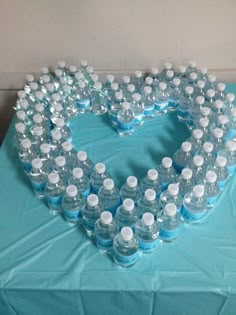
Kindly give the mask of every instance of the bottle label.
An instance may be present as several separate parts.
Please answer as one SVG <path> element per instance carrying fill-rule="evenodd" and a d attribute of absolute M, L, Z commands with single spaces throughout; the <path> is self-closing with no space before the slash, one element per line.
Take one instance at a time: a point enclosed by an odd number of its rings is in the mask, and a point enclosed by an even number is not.
<path fill-rule="evenodd" d="M 114 111 L 112 111 L 110 117 L 110 118 L 113 123 L 117 123 L 118 119 L 117 121 L 117 115 L 118 113 Z"/>
<path fill-rule="evenodd" d="M 49 207 L 56 209 L 59 209 L 61 207 L 61 203 L 62 201 L 63 195 L 58 195 L 60 196 L 48 196 L 47 199 Z"/>
<path fill-rule="evenodd" d="M 31 163 L 27 162 L 22 162 L 22 165 L 25 172 L 28 173 L 31 171 L 32 167 Z"/>
<path fill-rule="evenodd" d="M 85 99 L 83 100 L 77 100 L 77 105 L 79 109 L 88 109 L 90 106 L 90 99 Z"/>
<path fill-rule="evenodd" d="M 158 239 L 156 239 L 150 242 L 145 241 L 143 240 L 139 240 L 139 248 L 142 252 L 146 253 L 150 253 L 154 251 L 157 247 L 158 243 Z"/>
<path fill-rule="evenodd" d="M 221 181 L 217 181 L 218 186 L 220 190 L 223 190 L 225 185 L 226 185 L 227 181 L 227 179 Z"/>
<path fill-rule="evenodd" d="M 134 123 L 136 124 L 140 124 L 143 120 L 143 118 L 144 114 L 137 114 L 139 115 L 135 115 Z"/>
<path fill-rule="evenodd" d="M 206 210 L 201 211 L 203 212 L 197 213 L 193 213 L 189 211 L 184 207 L 182 207 L 181 214 L 184 220 L 190 223 L 196 223 L 200 222 L 202 218 L 206 215 Z"/>
<path fill-rule="evenodd" d="M 156 101 L 155 104 L 155 110 L 158 111 L 164 111 L 168 109 L 168 106 L 169 102 L 167 101 Z"/>
<path fill-rule="evenodd" d="M 96 235 L 96 244 L 99 249 L 108 250 L 112 248 L 113 244 L 113 239 L 104 239 L 99 236 L 100 235 Z"/>
<path fill-rule="evenodd" d="M 218 195 L 215 196 L 207 197 L 207 201 L 208 207 L 213 207 L 217 200 L 218 196 Z"/>
<path fill-rule="evenodd" d="M 94 231 L 96 220 L 86 219 L 84 217 L 83 222 L 84 226 L 86 230 L 90 231 Z"/>
<path fill-rule="evenodd" d="M 232 176 L 233 175 L 235 171 L 235 167 L 236 167 L 235 165 L 231 165 L 227 167 L 229 175 L 230 176 Z"/>
<path fill-rule="evenodd" d="M 89 188 L 85 191 L 81 192 L 82 196 L 86 198 L 87 198 L 90 193 L 90 188 Z"/>
<path fill-rule="evenodd" d="M 144 106 L 144 116 L 152 116 L 153 114 L 154 109 L 154 105 L 150 106 Z"/>
<path fill-rule="evenodd" d="M 227 136 L 226 137 L 225 141 L 231 140 L 235 135 L 236 131 L 235 129 L 230 129 L 228 132 Z"/>
<path fill-rule="evenodd" d="M 114 249 L 114 257 L 117 262 L 121 265 L 125 267 L 128 267 L 132 265 L 137 262 L 138 256 L 138 251 L 132 255 L 126 256 L 121 254 Z"/>
<path fill-rule="evenodd" d="M 47 181 L 41 182 L 37 182 L 31 181 L 32 186 L 34 191 L 37 193 L 43 193 L 46 185 Z"/>
<path fill-rule="evenodd" d="M 179 116 L 184 119 L 187 119 L 188 115 L 188 110 L 184 110 L 183 107 L 182 109 L 180 105 L 178 108 L 178 116 Z"/>
<path fill-rule="evenodd" d="M 81 219 L 82 215 L 81 211 L 80 209 L 76 210 L 73 211 L 64 209 L 63 212 L 64 217 L 66 221 L 73 222 L 79 221 Z"/>
<path fill-rule="evenodd" d="M 120 123 L 122 122 L 118 121 L 118 129 L 119 130 L 124 133 L 128 133 L 134 130 L 134 119 L 132 122 L 126 123 Z"/>
<path fill-rule="evenodd" d="M 179 99 L 177 98 L 173 98 L 175 97 L 171 98 L 170 97 L 168 106 L 172 108 L 177 108 L 179 101 Z"/>
<path fill-rule="evenodd" d="M 159 235 L 160 239 L 168 241 L 170 241 L 174 239 L 178 236 L 179 230 L 179 228 L 173 229 L 174 230 L 169 230 L 163 229 L 161 226 Z"/>

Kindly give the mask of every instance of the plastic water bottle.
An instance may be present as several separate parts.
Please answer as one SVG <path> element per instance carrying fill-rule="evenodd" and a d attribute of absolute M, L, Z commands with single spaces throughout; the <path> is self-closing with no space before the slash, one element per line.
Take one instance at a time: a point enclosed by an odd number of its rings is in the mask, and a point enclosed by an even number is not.
<path fill-rule="evenodd" d="M 213 117 L 213 113 L 211 109 L 212 108 L 210 108 L 207 106 L 203 106 L 202 108 L 201 106 L 200 113 L 200 117 L 198 116 L 196 121 L 199 121 L 199 118 L 206 118 L 210 121 L 208 122 L 211 122 Z"/>
<path fill-rule="evenodd" d="M 217 182 L 218 186 L 221 191 L 223 190 L 229 177 L 229 175 L 227 167 L 227 159 L 223 156 L 217 156 L 213 169 L 217 175 Z"/>
<path fill-rule="evenodd" d="M 162 160 L 161 164 L 158 166 L 157 170 L 159 174 L 159 179 L 162 185 L 162 190 L 164 190 L 167 188 L 168 184 L 172 183 L 176 181 L 176 177 L 177 175 L 175 170 L 173 166 L 172 165 L 172 159 L 168 157 L 164 157 Z"/>
<path fill-rule="evenodd" d="M 57 118 L 55 122 L 55 126 L 54 130 L 59 130 L 61 132 L 62 138 L 65 141 L 71 142 L 72 140 L 72 135 L 70 130 L 68 126 L 66 126 L 65 121 L 63 118 Z"/>
<path fill-rule="evenodd" d="M 114 216 L 118 207 L 120 204 L 120 194 L 118 188 L 115 187 L 114 182 L 112 179 L 108 178 L 103 181 L 103 186 L 99 189 L 98 196 L 100 201 L 103 205 L 106 211 L 110 211 L 113 215 Z"/>
<path fill-rule="evenodd" d="M 187 74 L 189 77 L 190 73 L 195 72 L 197 72 L 197 65 L 195 61 L 194 60 L 190 60 L 187 68 Z"/>
<path fill-rule="evenodd" d="M 236 166 L 236 142 L 230 140 L 225 143 L 225 148 L 219 152 L 220 157 L 221 156 L 224 156 L 227 160 L 227 167 L 229 175 L 230 176 L 232 176 L 234 174 Z"/>
<path fill-rule="evenodd" d="M 216 95 L 217 99 L 224 101 L 226 96 L 225 93 L 226 85 L 223 83 L 218 83 L 216 87 L 217 89 Z"/>
<path fill-rule="evenodd" d="M 135 228 L 135 234 L 138 238 L 139 250 L 144 253 L 151 253 L 156 249 L 158 245 L 159 227 L 159 226 L 155 220 L 153 214 L 151 213 L 144 213 L 141 219 L 136 223 Z"/>
<path fill-rule="evenodd" d="M 116 264 L 121 266 L 122 267 L 130 267 L 134 265 L 137 262 L 138 258 L 138 241 L 136 237 L 133 233 L 132 229 L 128 227 L 124 227 L 121 231 L 115 238 L 113 244 L 113 254 L 114 260 Z"/>
<path fill-rule="evenodd" d="M 40 145 L 40 148 L 39 157 L 43 163 L 44 169 L 47 174 L 51 173 L 53 169 L 54 163 L 54 158 L 55 158 L 51 151 L 51 148 L 49 144 L 48 143 L 44 143 Z"/>
<path fill-rule="evenodd" d="M 133 98 L 132 97 L 136 90 L 135 85 L 133 84 L 129 84 L 123 94 L 124 96 L 124 100 L 128 102 L 132 102 Z"/>
<path fill-rule="evenodd" d="M 111 103 L 111 107 L 110 116 L 111 122 L 114 128 L 115 126 L 116 128 L 118 121 L 117 119 L 118 113 L 122 108 L 123 98 L 123 93 L 120 91 L 119 91 L 115 93 L 115 100 Z"/>
<path fill-rule="evenodd" d="M 196 184 L 199 184 L 202 180 L 202 179 L 205 175 L 204 158 L 200 155 L 195 155 L 193 158 L 192 163 L 190 163 L 189 168 L 190 166 L 193 172 L 193 177 Z"/>
<path fill-rule="evenodd" d="M 218 117 L 216 126 L 222 129 L 223 131 L 223 136 L 224 140 L 228 135 L 229 131 L 228 125 L 229 121 L 229 118 L 225 115 L 222 115 L 218 116 Z"/>
<path fill-rule="evenodd" d="M 104 163 L 97 163 L 95 166 L 94 170 L 91 175 L 90 178 L 90 180 L 92 192 L 97 193 L 98 193 L 99 189 L 103 186 L 103 183 L 106 178 L 111 178 L 111 175 L 106 171 L 106 167 Z"/>
<path fill-rule="evenodd" d="M 56 156 L 57 155 L 58 155 L 61 149 L 61 146 L 63 142 L 62 136 L 60 131 L 58 130 L 52 130 L 51 133 L 51 139 L 52 137 L 51 144 L 50 143 L 51 147 L 52 154 Z"/>
<path fill-rule="evenodd" d="M 44 192 L 45 187 L 47 183 L 47 174 L 44 172 L 43 165 L 42 161 L 38 158 L 32 160 L 32 168 L 30 172 L 29 177 L 32 187 L 38 199 L 41 199 L 45 197 Z"/>
<path fill-rule="evenodd" d="M 211 107 L 213 106 L 215 99 L 215 90 L 213 89 L 208 89 L 206 93 L 206 106 Z"/>
<path fill-rule="evenodd" d="M 70 185 L 75 185 L 82 196 L 87 198 L 87 197 L 90 193 L 90 183 L 89 178 L 85 175 L 84 174 L 82 169 L 77 167 L 73 169 L 72 173 L 72 177 L 70 177 L 69 182 Z"/>
<path fill-rule="evenodd" d="M 208 208 L 212 208 L 215 204 L 219 196 L 219 192 L 220 192 L 219 188 L 217 184 L 217 175 L 214 171 L 210 170 L 208 171 L 207 172 L 204 181 L 204 185 L 205 193 L 207 200 L 207 206 Z"/>
<path fill-rule="evenodd" d="M 52 126 L 53 125 L 55 125 L 56 121 L 58 118 L 63 118 L 64 120 L 65 114 L 62 104 L 58 103 L 55 104 L 50 107 L 51 117 Z"/>
<path fill-rule="evenodd" d="M 162 71 L 162 76 L 163 78 L 166 77 L 166 73 L 170 70 L 172 70 L 172 64 L 169 62 L 165 62 L 164 65 L 164 67 Z"/>
<path fill-rule="evenodd" d="M 181 82 L 179 78 L 174 78 L 171 85 L 168 90 L 169 98 L 168 108 L 170 111 L 174 111 L 178 109 L 177 108 L 179 104 L 180 99 L 182 94 L 180 88 Z"/>
<path fill-rule="evenodd" d="M 208 81 L 206 86 L 208 89 L 212 89 L 215 90 L 216 86 L 216 76 L 212 74 L 208 74 L 207 79 Z"/>
<path fill-rule="evenodd" d="M 205 101 L 205 98 L 202 96 L 198 96 L 195 101 L 195 102 L 192 103 L 189 108 L 189 112 L 187 120 L 187 127 L 191 130 L 194 126 L 194 121 L 197 116 L 199 116 L 201 108 L 203 105 Z"/>
<path fill-rule="evenodd" d="M 228 140 L 234 140 L 235 142 L 236 138 L 236 107 L 232 108 L 230 108 L 228 116 L 229 117 L 228 128 L 228 134 L 226 138 Z"/>
<path fill-rule="evenodd" d="M 162 78 L 164 79 L 166 84 L 168 85 L 166 86 L 170 86 L 172 83 L 174 76 L 174 71 L 172 70 L 167 70 L 165 75 L 166 76 Z"/>
<path fill-rule="evenodd" d="M 202 130 L 203 134 L 203 139 L 207 139 L 209 137 L 209 133 L 210 121 L 207 117 L 201 117 L 197 122 L 195 125 L 198 129 Z"/>
<path fill-rule="evenodd" d="M 207 77 L 208 71 L 207 67 L 201 67 L 199 70 L 199 78 L 205 82 L 207 81 Z"/>
<path fill-rule="evenodd" d="M 66 160 L 64 156 L 57 156 L 55 159 L 54 173 L 57 173 L 65 186 L 66 184 L 67 186 L 70 175 L 69 171 L 67 167 Z"/>
<path fill-rule="evenodd" d="M 118 83 L 114 82 L 111 85 L 109 92 L 105 87 L 104 85 L 105 92 L 107 96 L 108 102 L 108 109 L 110 112 L 111 106 L 111 105 L 114 101 L 115 103 L 115 93 L 118 92 L 119 92 L 119 87 Z"/>
<path fill-rule="evenodd" d="M 153 80 L 153 86 L 156 86 L 154 87 L 158 86 L 160 77 L 159 73 L 159 69 L 156 67 L 152 67 L 151 72 L 149 75 Z"/>
<path fill-rule="evenodd" d="M 128 90 L 127 89 L 128 85 L 130 84 L 131 80 L 130 76 L 123 76 L 122 79 L 121 87 L 122 91 Z"/>
<path fill-rule="evenodd" d="M 27 74 L 26 77 L 24 88 L 24 90 L 26 94 L 30 94 L 31 90 L 30 85 L 33 81 L 34 82 L 35 79 L 33 75 L 31 74 Z"/>
<path fill-rule="evenodd" d="M 214 115 L 214 119 L 216 119 L 220 116 L 218 115 L 223 115 L 224 111 L 224 105 L 223 101 L 218 99 L 218 100 L 215 101 L 212 107 L 213 115 Z"/>
<path fill-rule="evenodd" d="M 113 246 L 113 241 L 115 237 L 119 232 L 119 229 L 114 219 L 113 221 L 112 214 L 108 211 L 103 211 L 100 216 L 100 219 L 98 219 L 95 225 L 95 235 L 96 245 L 98 249 L 102 252 L 106 252 L 111 250 Z"/>
<path fill-rule="evenodd" d="M 181 65 L 177 67 L 179 68 L 178 69 L 176 75 L 181 81 L 183 83 L 185 83 L 185 81 L 187 77 L 187 67 L 182 65 Z"/>
<path fill-rule="evenodd" d="M 37 151 L 38 151 L 39 147 L 42 143 L 49 141 L 47 133 L 46 134 L 41 126 L 34 126 L 32 132 L 31 140 L 32 144 L 32 150 Z"/>
<path fill-rule="evenodd" d="M 195 89 L 194 87 L 194 91 L 195 97 L 201 96 L 204 97 L 204 101 L 205 99 L 205 84 L 206 84 L 204 80 L 199 80 L 197 83 Z"/>
<path fill-rule="evenodd" d="M 177 184 L 169 184 L 167 190 L 163 191 L 161 195 L 160 196 L 160 201 L 163 209 L 168 203 L 174 203 L 176 206 L 178 214 L 179 213 L 180 213 L 182 206 L 183 199 L 180 193 L 179 192 L 179 185 Z"/>
<path fill-rule="evenodd" d="M 101 214 L 104 210 L 104 209 L 102 205 L 99 200 L 98 196 L 94 194 L 90 194 L 87 198 L 87 202 L 85 206 L 82 210 L 83 220 L 83 224 L 86 232 L 89 237 L 90 237 L 94 235 L 95 225 Z"/>
<path fill-rule="evenodd" d="M 130 106 L 130 103 L 126 102 L 125 101 L 122 105 L 122 109 L 118 111 L 117 118 L 118 125 L 117 130 L 120 136 L 124 136 L 131 135 L 134 131 L 134 126 L 135 116 L 133 111 Z"/>
<path fill-rule="evenodd" d="M 14 138 L 14 142 L 17 149 L 19 149 L 21 146 L 21 142 L 23 139 L 27 139 L 29 135 L 26 129 L 26 125 L 25 124 L 21 122 L 17 122 L 15 125 L 15 130 L 16 130 Z"/>
<path fill-rule="evenodd" d="M 29 120 L 27 118 L 26 112 L 23 110 L 18 110 L 16 113 L 16 123 L 24 123 L 22 124 L 27 125 L 29 124 Z"/>
<path fill-rule="evenodd" d="M 100 82 L 96 82 L 94 88 L 94 90 L 91 96 L 92 110 L 92 112 L 96 115 L 102 115 L 106 113 L 107 109 L 107 97 L 103 91 L 102 88 L 102 83 Z"/>
<path fill-rule="evenodd" d="M 76 161 L 77 151 L 72 147 L 74 146 L 70 143 L 72 142 L 63 142 L 61 146 L 62 148 L 60 155 L 64 156 L 67 162 L 67 166 L 71 171 L 73 166 L 75 159 Z"/>
<path fill-rule="evenodd" d="M 51 128 L 51 123 L 49 115 L 45 108 L 43 104 L 39 103 L 35 105 L 35 112 L 41 115 L 43 121 L 45 126 L 46 126 L 46 130 L 52 129 Z"/>
<path fill-rule="evenodd" d="M 128 226 L 133 229 L 134 229 L 134 227 L 139 218 L 139 214 L 137 209 L 135 205 L 133 200 L 129 198 L 125 198 L 121 206 L 118 207 L 115 215 L 115 219 L 120 231 L 124 226 Z"/>
<path fill-rule="evenodd" d="M 188 83 L 190 87 L 191 86 L 196 87 L 197 85 L 198 78 L 198 74 L 195 72 L 191 72 L 189 75 Z"/>
<path fill-rule="evenodd" d="M 186 86 L 184 90 L 184 94 L 180 99 L 178 108 L 177 112 L 177 116 L 180 121 L 185 121 L 188 119 L 188 115 L 189 107 L 192 105 L 193 101 L 193 97 L 192 99 L 193 93 L 193 87 L 189 86 Z"/>
<path fill-rule="evenodd" d="M 200 223 L 207 213 L 207 200 L 205 195 L 204 186 L 202 185 L 196 185 L 195 187 L 194 185 L 192 192 L 188 193 L 184 196 L 183 205 L 181 213 L 182 217 L 186 223 L 190 223 L 194 224 L 196 223 Z"/>
<path fill-rule="evenodd" d="M 35 157 L 33 152 L 32 151 L 32 145 L 31 141 L 27 138 L 26 138 L 21 141 L 21 148 L 20 148 L 18 153 L 20 161 L 22 165 L 23 169 L 26 174 L 29 174 L 31 170 L 32 166 L 31 162 Z"/>
<path fill-rule="evenodd" d="M 79 112 L 83 114 L 84 113 L 91 110 L 91 108 L 90 95 L 88 90 L 84 81 L 82 81 L 78 83 L 78 88 L 76 92 L 76 102 L 78 109 Z"/>
<path fill-rule="evenodd" d="M 223 129 L 219 128 L 214 128 L 216 129 L 213 129 L 211 138 L 211 142 L 214 143 L 214 154 L 217 155 L 218 151 L 222 149 L 224 146 L 223 138 L 224 134 Z"/>
<path fill-rule="evenodd" d="M 93 163 L 88 157 L 86 152 L 84 151 L 79 151 L 77 154 L 77 161 L 76 161 L 74 166 L 82 168 L 83 171 L 86 176 L 90 177 L 91 174 L 94 168 L 94 164 Z"/>
<path fill-rule="evenodd" d="M 154 95 L 152 91 L 152 88 L 148 86 L 145 86 L 143 90 L 142 99 L 143 99 L 144 109 L 144 118 L 147 119 L 152 118 L 154 116 L 155 100 Z"/>
<path fill-rule="evenodd" d="M 159 180 L 159 175 L 157 170 L 153 169 L 149 169 L 147 173 L 146 177 L 143 178 L 140 183 L 140 186 L 143 193 L 144 194 L 147 189 L 152 189 L 157 193 L 155 194 L 159 197 L 162 191 L 162 186 Z"/>
<path fill-rule="evenodd" d="M 132 96 L 131 109 L 133 110 L 135 118 L 134 121 L 135 127 L 138 127 L 142 125 L 143 124 L 144 112 L 144 108 L 143 104 L 141 100 L 141 95 L 137 93 L 134 93 Z"/>
<path fill-rule="evenodd" d="M 137 201 L 141 198 L 142 193 L 141 188 L 138 184 L 138 181 L 136 177 L 134 176 L 129 176 L 126 181 L 126 183 L 122 186 L 120 191 L 121 201 L 122 201 L 127 198 L 131 198 L 137 205 Z"/>
<path fill-rule="evenodd" d="M 200 153 L 204 160 L 204 166 L 206 170 L 207 168 L 207 167 L 214 164 L 214 145 L 210 142 L 205 142 L 203 145 L 201 153 Z"/>
<path fill-rule="evenodd" d="M 115 79 L 114 75 L 109 74 L 107 75 L 106 76 L 106 80 L 104 84 L 104 91 L 106 94 L 108 96 L 112 90 L 112 88 L 111 88 L 113 83 Z M 117 89 L 118 91 L 118 87 L 117 85 Z"/>
<path fill-rule="evenodd" d="M 192 189 L 194 185 L 193 173 L 191 169 L 189 168 L 184 168 L 181 173 L 177 180 L 179 185 L 179 193 L 183 198 L 185 194 L 190 192 Z"/>
<path fill-rule="evenodd" d="M 136 89 L 136 91 L 139 93 L 140 92 L 143 85 L 143 75 L 141 71 L 135 71 L 133 81 L 132 83 L 135 85 Z"/>
<path fill-rule="evenodd" d="M 180 223 L 181 225 L 181 219 L 180 215 L 177 211 L 176 205 L 172 203 L 168 203 L 165 207 L 159 214 L 157 218 L 157 222 L 158 222 L 160 227 L 159 238 L 161 240 L 164 242 L 170 242 L 174 241 L 177 237 L 179 233 Z"/>
<path fill-rule="evenodd" d="M 156 197 L 156 192 L 152 189 L 147 189 L 145 192 L 143 197 L 139 200 L 137 205 L 139 214 L 139 217 L 142 217 L 143 214 L 148 212 L 153 214 L 155 219 L 161 208 L 161 205 L 159 201 Z"/>
<path fill-rule="evenodd" d="M 74 185 L 69 185 L 66 189 L 66 193 L 63 198 L 62 201 L 62 205 L 63 215 L 66 221 L 70 224 L 75 224 L 82 221 L 82 211 L 85 206 L 85 200 L 82 196 L 78 191 L 77 187 Z"/>
<path fill-rule="evenodd" d="M 48 176 L 48 180 L 47 184 L 45 188 L 45 194 L 47 201 L 48 206 L 51 211 L 52 209 L 52 214 L 54 214 L 54 215 L 60 212 L 61 211 L 61 207 L 62 199 L 64 195 L 65 189 L 63 182 L 61 181 L 59 176 L 58 173 L 50 173 Z"/>
<path fill-rule="evenodd" d="M 157 115 L 161 115 L 167 113 L 168 109 L 169 99 L 169 95 L 167 91 L 167 84 L 164 82 L 160 82 L 159 84 L 159 88 L 155 96 L 155 101 L 154 105 L 155 105 L 154 109 L 154 113 Z"/>
<path fill-rule="evenodd" d="M 192 144 L 190 145 L 192 146 L 191 151 L 193 155 L 201 150 L 203 143 L 203 131 L 200 129 L 193 129 L 191 133 L 191 137 L 186 141 Z"/>
<path fill-rule="evenodd" d="M 227 93 L 229 94 L 226 94 L 225 104 L 227 108 L 231 108 L 235 107 L 234 103 L 235 99 L 235 95 L 231 93 Z"/>
<path fill-rule="evenodd" d="M 176 151 L 173 156 L 173 160 L 175 169 L 179 172 L 181 172 L 183 168 L 187 166 L 190 162 L 192 158 L 192 154 L 191 149 L 192 149 L 192 145 L 191 143 L 186 141 L 182 143 L 181 148 Z"/>

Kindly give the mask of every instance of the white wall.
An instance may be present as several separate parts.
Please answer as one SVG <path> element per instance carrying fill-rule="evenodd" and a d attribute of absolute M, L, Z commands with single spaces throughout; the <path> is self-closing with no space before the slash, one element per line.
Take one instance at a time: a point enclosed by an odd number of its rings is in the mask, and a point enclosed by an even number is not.
<path fill-rule="evenodd" d="M 0 0 L 0 36 L 1 40 L 0 55 L 0 90 L 19 89 L 22 85 L 24 74 L 30 72 L 37 72 L 42 65 L 53 65 L 59 59 L 64 59 L 71 63 L 78 63 L 80 59 L 85 58 L 98 70 L 118 71 L 131 71 L 137 69 L 146 69 L 155 64 L 159 65 L 166 59 L 180 65 L 190 59 L 195 59 L 199 64 L 204 65 L 215 72 L 223 80 L 236 81 L 236 0 L 200 0 L 196 1 L 184 0 L 88 0 L 84 1 L 80 0 Z M 9 111 L 8 107 L 12 105 L 0 94 L 0 119 L 1 133 L 6 128 L 8 121 L 4 124 L 4 113 Z"/>

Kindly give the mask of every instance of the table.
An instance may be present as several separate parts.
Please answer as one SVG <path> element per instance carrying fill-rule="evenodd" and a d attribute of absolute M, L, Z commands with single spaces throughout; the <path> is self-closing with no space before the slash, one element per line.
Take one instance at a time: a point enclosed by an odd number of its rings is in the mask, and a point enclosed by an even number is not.
<path fill-rule="evenodd" d="M 108 256 L 101 255 L 79 227 L 71 227 L 66 224 L 61 216 L 51 216 L 44 203 L 36 199 L 25 176 L 20 168 L 13 146 L 13 132 L 14 128 L 12 122 L 0 151 L 0 215 L 0 315 L 15 314 L 58 314 L 90 314 L 127 314 L 131 311 L 136 315 L 162 314 L 208 314 L 235 315 L 236 309 L 236 175 L 231 181 L 212 213 L 205 222 L 197 226 L 182 225 L 178 239 L 171 244 L 161 244 L 154 254 L 141 256 L 136 265 L 129 269 L 123 269 L 116 266 Z M 90 158 L 95 162 L 104 161 L 119 187 L 129 175 L 136 175 L 140 181 L 149 168 L 156 167 L 163 157 L 167 155 L 172 156 L 174 152 L 189 135 L 188 129 L 177 121 L 174 114 L 148 121 L 130 137 L 121 138 L 113 131 L 106 116 L 96 117 L 89 113 L 83 117 L 79 116 L 71 122 L 74 144 L 78 150 L 86 150 Z M 236 84 L 227 85 L 228 91 L 236 92 Z"/>

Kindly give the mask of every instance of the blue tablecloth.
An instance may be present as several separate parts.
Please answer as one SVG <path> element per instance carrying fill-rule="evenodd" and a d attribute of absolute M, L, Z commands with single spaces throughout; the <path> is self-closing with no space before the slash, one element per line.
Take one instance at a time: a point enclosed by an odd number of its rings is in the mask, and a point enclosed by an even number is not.
<path fill-rule="evenodd" d="M 91 315 L 108 314 L 127 314 L 131 312 L 138 315 L 159 314 L 209 314 L 236 315 L 236 176 L 231 180 L 212 213 L 203 224 L 194 226 L 182 225 L 178 239 L 171 244 L 161 244 L 154 254 L 141 256 L 136 265 L 129 269 L 122 269 L 116 266 L 108 256 L 100 254 L 81 229 L 77 227 L 69 227 L 60 216 L 51 216 L 48 209 L 43 202 L 36 199 L 24 174 L 21 169 L 13 147 L 13 132 L 14 128 L 12 123 L 0 151 L 0 215 L 0 315 L 17 314 L 58 314 L 87 314 Z M 119 137 L 112 129 L 106 116 L 96 117 L 91 114 L 79 116 L 70 123 L 73 133 L 73 143 L 78 150 L 86 150 L 90 158 L 95 162 L 105 162 L 119 188 L 128 175 L 136 175 L 140 181 L 149 168 L 156 167 L 163 156 L 172 156 L 174 152 L 189 135 L 189 131 L 177 121 L 174 113 L 148 121 L 130 137 Z M 236 85 L 227 85 L 228 91 L 236 92 Z"/>

